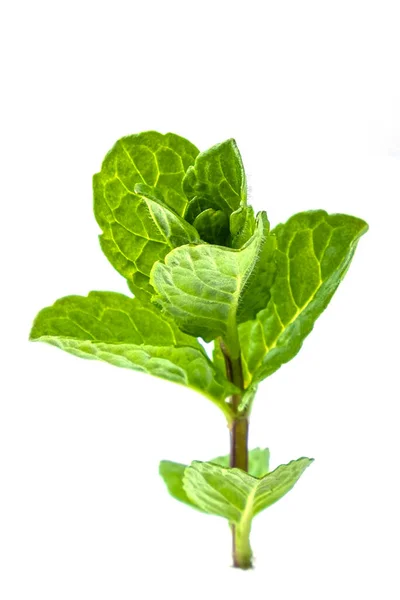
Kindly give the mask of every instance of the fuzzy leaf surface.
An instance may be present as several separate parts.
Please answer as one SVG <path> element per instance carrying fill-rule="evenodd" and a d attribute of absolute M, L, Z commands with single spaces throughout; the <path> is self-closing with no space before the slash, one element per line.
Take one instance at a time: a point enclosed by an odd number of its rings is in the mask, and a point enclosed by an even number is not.
<path fill-rule="evenodd" d="M 273 232 L 277 240 L 276 261 L 276 273 L 270 291 L 270 298 L 267 306 L 258 312 L 255 319 L 239 324 L 239 335 L 242 354 L 242 362 L 246 387 L 252 383 L 256 383 L 269 376 L 298 353 L 305 338 L 311 331 L 317 318 L 325 309 L 348 269 L 360 236 L 367 231 L 368 227 L 364 221 L 355 217 L 339 214 L 329 215 L 323 210 L 295 214 L 287 223 L 277 226 Z"/>
<path fill-rule="evenodd" d="M 229 215 L 233 211 L 239 208 L 241 201 L 246 199 L 247 194 L 245 173 L 241 157 L 236 143 L 232 138 L 222 143 L 216 145 L 206 151 L 199 154 L 196 158 L 194 165 L 189 167 L 183 182 L 184 191 L 191 202 L 195 198 L 203 200 L 205 207 L 212 207 L 216 205 Z"/>
<path fill-rule="evenodd" d="M 198 149 L 185 139 L 173 134 L 164 135 L 151 131 L 122 138 L 114 146 L 104 159 L 101 170 L 93 179 L 95 217 L 103 232 L 99 239 L 103 251 L 111 263 L 128 281 L 129 286 L 136 295 L 144 300 L 149 299 L 153 291 L 149 285 L 149 273 L 155 261 L 162 259 L 172 248 L 184 244 L 199 241 L 198 232 L 181 218 L 186 209 L 187 199 L 183 191 L 182 182 L 186 170 L 194 161 L 198 153 Z"/>
<path fill-rule="evenodd" d="M 276 259 L 275 255 L 276 245 L 276 239 L 274 235 L 269 235 L 265 229 L 266 234 L 264 242 L 262 245 L 257 262 L 247 282 L 242 294 L 240 305 L 238 311 L 238 324 L 255 318 L 258 312 L 267 306 L 271 295 L 271 288 L 276 275 Z"/>
<path fill-rule="evenodd" d="M 246 245 L 240 250 L 211 245 L 183 246 L 172 251 L 165 257 L 165 263 L 158 262 L 153 268 L 151 274 L 151 283 L 157 292 L 156 301 L 159 306 L 172 317 L 181 329 L 197 337 L 201 336 L 207 342 L 221 335 L 229 344 L 236 331 L 237 320 L 240 316 L 246 285 L 251 282 L 252 273 L 256 268 L 268 236 L 268 222 L 264 213 L 259 214 L 256 232 Z"/>
<path fill-rule="evenodd" d="M 242 202 L 239 208 L 230 214 L 230 229 L 231 241 L 230 246 L 233 248 L 240 248 L 250 239 L 254 232 L 256 222 L 253 208 Z"/>
<path fill-rule="evenodd" d="M 47 342 L 80 357 L 102 360 L 117 366 L 128 368 L 160 377 L 192 388 L 208 397 L 226 411 L 224 399 L 232 393 L 232 385 L 217 372 L 202 347 L 196 339 L 181 332 L 177 326 L 151 305 L 144 306 L 136 299 L 129 298 L 121 294 L 109 292 L 91 292 L 87 297 L 77 296 L 68 296 L 56 301 L 54 305 L 40 311 L 34 322 L 30 336 L 30 340 Z"/>

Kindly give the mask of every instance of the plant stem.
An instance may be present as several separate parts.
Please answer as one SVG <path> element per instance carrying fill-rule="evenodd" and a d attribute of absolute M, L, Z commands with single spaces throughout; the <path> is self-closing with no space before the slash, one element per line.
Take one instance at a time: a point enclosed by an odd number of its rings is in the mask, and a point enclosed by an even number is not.
<path fill-rule="evenodd" d="M 248 470 L 248 434 L 249 422 L 247 417 L 240 417 L 233 420 L 230 431 L 230 468 L 239 468 L 247 472 Z M 252 568 L 252 552 L 249 539 L 250 535 L 250 528 L 241 528 L 237 525 L 231 524 L 232 536 L 232 548 L 233 566 L 237 568 L 246 569 Z"/>
<path fill-rule="evenodd" d="M 249 422 L 247 417 L 241 417 L 233 419 L 230 431 L 230 468 L 239 468 L 247 472 L 248 470 L 248 436 Z"/>
<path fill-rule="evenodd" d="M 230 467 L 242 469 L 244 471 L 248 472 L 248 440 L 249 420 L 246 413 L 242 414 L 239 410 L 242 394 L 236 394 L 231 396 L 231 405 L 234 416 L 232 420 L 229 424 L 230 430 Z M 250 533 L 249 527 L 244 528 L 231 523 L 232 537 L 232 548 L 233 566 L 237 568 L 246 569 L 252 568 L 252 552 L 249 539 Z M 232 359 L 225 345 L 221 340 L 221 349 L 223 353 L 225 361 L 227 378 L 236 385 L 239 389 L 243 390 L 243 375 L 240 357 Z"/>
<path fill-rule="evenodd" d="M 232 533 L 232 542 L 233 564 L 234 568 L 239 568 L 243 570 L 247 570 L 253 568 L 252 559 L 252 551 L 250 543 L 250 528 L 248 522 L 245 527 L 242 528 L 237 525 L 231 525 Z"/>

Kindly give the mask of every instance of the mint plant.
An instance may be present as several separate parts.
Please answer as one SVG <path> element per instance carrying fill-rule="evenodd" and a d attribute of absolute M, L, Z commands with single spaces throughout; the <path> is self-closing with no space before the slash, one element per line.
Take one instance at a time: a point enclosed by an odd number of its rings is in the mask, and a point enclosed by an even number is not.
<path fill-rule="evenodd" d="M 112 292 L 90 292 L 87 297 L 66 296 L 37 314 L 29 339 L 49 343 L 80 357 L 103 360 L 117 366 L 145 372 L 194 389 L 212 401 L 225 415 L 230 432 L 230 455 L 204 462 L 194 461 L 188 466 L 168 461 L 160 462 L 160 472 L 170 493 L 180 501 L 203 512 L 227 518 L 233 534 L 233 566 L 246 569 L 253 565 L 249 537 L 253 518 L 288 492 L 313 460 L 303 457 L 269 471 L 269 450 L 257 448 L 248 452 L 249 417 L 259 384 L 297 354 L 319 315 L 323 312 L 348 269 L 360 236 L 369 229 L 360 218 L 317 210 L 300 213 L 271 230 L 266 212 L 255 213 L 247 201 L 246 178 L 239 150 L 232 138 L 202 153 L 183 137 L 150 131 L 121 138 L 106 156 L 100 172 L 94 176 L 94 213 L 102 232 L 99 245 L 112 265 L 125 278 L 135 298 Z M 213 353 L 210 357 L 203 342 L 213 342 Z"/>

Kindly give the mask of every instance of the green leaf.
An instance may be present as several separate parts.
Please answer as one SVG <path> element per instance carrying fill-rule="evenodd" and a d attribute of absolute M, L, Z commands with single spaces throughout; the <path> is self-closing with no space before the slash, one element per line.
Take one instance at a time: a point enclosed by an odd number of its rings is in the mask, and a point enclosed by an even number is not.
<path fill-rule="evenodd" d="M 240 306 L 238 312 L 238 322 L 241 323 L 255 318 L 258 312 L 262 309 L 266 307 L 270 299 L 271 294 L 270 290 L 276 275 L 276 260 L 275 256 L 276 244 L 276 239 L 274 235 L 268 235 L 267 233 L 259 254 L 258 260 L 248 280 L 242 295 Z"/>
<path fill-rule="evenodd" d="M 231 213 L 230 218 L 230 227 L 231 241 L 230 246 L 233 248 L 240 248 L 250 239 L 254 232 L 256 223 L 253 208 L 242 202 L 240 207 L 236 211 Z"/>
<path fill-rule="evenodd" d="M 247 194 L 245 173 L 241 157 L 236 143 L 232 138 L 222 143 L 216 145 L 206 151 L 199 154 L 196 158 L 194 165 L 189 167 L 183 182 L 183 188 L 189 200 L 200 199 L 205 202 L 205 207 L 215 207 L 215 204 L 229 215 L 233 211 L 239 208 L 241 201 L 246 199 Z"/>
<path fill-rule="evenodd" d="M 166 460 L 162 460 L 159 466 L 159 472 L 164 481 L 171 496 L 177 500 L 201 511 L 206 512 L 197 506 L 188 496 L 183 486 L 183 481 L 186 465 Z M 269 449 L 255 448 L 249 452 L 249 473 L 255 477 L 262 477 L 268 473 L 269 465 Z M 230 456 L 228 455 L 215 458 L 209 462 L 225 467 L 229 467 Z"/>
<path fill-rule="evenodd" d="M 229 218 L 232 212 L 245 206 L 246 200 L 246 182 L 244 169 L 239 151 L 234 140 L 230 139 L 198 155 L 194 165 L 189 168 L 182 183 L 187 196 L 190 201 L 186 208 L 185 219 L 196 227 L 202 239 L 208 243 L 229 246 L 231 241 Z M 254 214 L 242 208 L 240 216 L 233 220 L 234 238 L 233 247 L 239 248 L 249 239 L 254 231 Z M 253 214 L 253 230 L 251 230 L 250 220 L 250 214 Z M 249 217 L 245 226 L 246 214 Z"/>
<path fill-rule="evenodd" d="M 258 382 L 275 372 L 280 366 L 293 358 L 300 349 L 304 339 L 311 331 L 316 320 L 326 307 L 348 269 L 359 239 L 368 229 L 367 224 L 360 219 L 346 215 L 329 215 L 324 211 L 317 210 L 294 215 L 286 224 L 279 225 L 272 233 L 276 236 L 277 250 L 275 254 L 277 266 L 274 282 L 270 291 L 270 299 L 267 306 L 257 314 L 256 319 L 239 324 L 239 335 L 242 354 L 242 362 L 246 387 L 252 382 Z"/>
<path fill-rule="evenodd" d="M 218 202 L 212 198 L 195 197 L 193 200 L 188 203 L 184 217 L 188 223 L 193 224 L 198 216 L 203 212 L 211 208 L 217 211 L 222 210 Z M 227 211 L 223 211 L 224 213 Z"/>
<path fill-rule="evenodd" d="M 183 487 L 183 477 L 187 465 L 182 464 L 166 460 L 160 461 L 159 470 L 159 474 L 163 479 L 171 496 L 177 500 L 203 512 L 187 495 Z"/>
<path fill-rule="evenodd" d="M 193 224 L 198 232 L 201 239 L 206 242 L 212 244 L 225 245 L 229 235 L 229 221 L 227 215 L 221 210 L 214 210 L 213 208 L 209 208 L 197 216 Z"/>
<path fill-rule="evenodd" d="M 276 244 L 275 236 L 271 235 L 267 235 L 269 231 L 269 222 L 265 216 L 265 229 L 266 239 L 261 249 L 258 261 L 247 283 L 243 293 L 240 308 L 238 312 L 238 322 L 244 322 L 255 318 L 258 311 L 266 307 L 270 298 L 270 290 L 275 276 L 276 268 L 275 254 Z M 253 208 L 242 205 L 237 211 L 231 214 L 230 219 L 230 223 L 232 238 L 231 242 L 233 247 L 241 247 L 254 233 L 255 222 Z"/>
<path fill-rule="evenodd" d="M 257 228 L 252 238 L 241 250 L 235 250 L 213 245 L 183 246 L 172 251 L 165 257 L 165 264 L 160 262 L 154 265 L 150 280 L 158 295 L 155 300 L 174 320 L 181 329 L 208 342 L 219 336 L 223 336 L 231 349 L 235 344 L 237 317 L 240 313 L 243 294 L 261 255 L 263 247 L 266 242 L 268 229 L 268 222 L 264 213 L 259 213 Z"/>
<path fill-rule="evenodd" d="M 111 263 L 128 281 L 130 287 L 135 294 L 145 300 L 153 293 L 148 281 L 149 273 L 155 261 L 162 259 L 172 248 L 188 243 L 200 241 L 196 230 L 183 220 L 182 216 L 186 208 L 187 200 L 182 187 L 182 182 L 185 171 L 193 163 L 198 151 L 190 142 L 173 134 L 162 135 L 156 132 L 147 132 L 120 139 L 106 156 L 100 172 L 93 177 L 94 201 L 94 210 L 97 221 L 103 232 L 99 239 L 103 251 Z"/>
<path fill-rule="evenodd" d="M 30 336 L 30 340 L 47 342 L 80 357 L 103 360 L 117 366 L 148 373 L 192 388 L 214 401 L 229 416 L 230 409 L 224 400 L 236 388 L 218 373 L 197 340 L 181 332 L 175 324 L 150 305 L 143 306 L 139 301 L 116 293 L 106 292 L 91 292 L 87 297 L 69 296 L 56 301 L 54 305 L 43 309 L 35 319 Z"/>
<path fill-rule="evenodd" d="M 224 517 L 244 530 L 249 530 L 254 516 L 280 499 L 293 487 L 307 467 L 312 463 L 313 459 L 302 458 L 281 466 L 261 478 L 255 478 L 239 469 L 224 468 L 213 463 L 194 462 L 185 470 L 183 482 L 185 492 L 190 500 L 207 513 Z"/>

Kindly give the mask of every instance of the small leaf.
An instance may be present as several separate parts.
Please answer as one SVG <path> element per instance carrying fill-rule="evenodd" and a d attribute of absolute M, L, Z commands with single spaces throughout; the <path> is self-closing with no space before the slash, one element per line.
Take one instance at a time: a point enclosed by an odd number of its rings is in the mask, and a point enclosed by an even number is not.
<path fill-rule="evenodd" d="M 100 238 L 101 247 L 110 262 L 127 280 L 132 291 L 143 300 L 149 299 L 153 291 L 149 285 L 148 277 L 154 262 L 163 258 L 173 248 L 183 244 L 200 241 L 197 231 L 183 220 L 182 216 L 186 208 L 187 200 L 182 187 L 182 182 L 185 171 L 193 163 L 198 151 L 190 142 L 173 134 L 162 135 L 156 132 L 147 132 L 120 139 L 114 146 L 104 159 L 101 171 L 93 177 L 94 201 L 94 210 L 97 221 L 103 232 Z"/>
<path fill-rule="evenodd" d="M 239 208 L 241 201 L 246 200 L 246 181 L 244 169 L 241 157 L 235 141 L 230 139 L 222 143 L 216 145 L 206 151 L 199 154 L 196 158 L 194 165 L 189 167 L 183 182 L 183 188 L 189 200 L 200 199 L 204 202 L 203 209 L 217 206 L 228 215 Z"/>
<path fill-rule="evenodd" d="M 217 372 L 202 347 L 196 339 L 181 332 L 175 324 L 150 305 L 144 306 L 136 299 L 129 298 L 120 294 L 108 292 L 91 292 L 87 297 L 71 296 L 60 299 L 52 306 L 44 309 L 36 316 L 29 339 L 49 343 L 80 357 L 99 359 L 115 365 L 151 374 L 192 388 L 210 398 L 227 414 L 230 409 L 224 401 L 236 388 Z"/>
<path fill-rule="evenodd" d="M 275 372 L 280 366 L 293 358 L 300 349 L 304 339 L 311 331 L 317 318 L 325 309 L 348 269 L 359 239 L 368 229 L 367 224 L 360 219 L 346 215 L 329 215 L 324 211 L 317 210 L 298 214 L 292 217 L 286 224 L 280 225 L 272 232 L 277 239 L 276 262 L 276 273 L 270 291 L 270 298 L 267 306 L 259 312 L 254 320 L 250 320 L 239 325 L 239 334 L 245 383 L 245 387 L 258 382 Z"/>
<path fill-rule="evenodd" d="M 156 302 L 171 316 L 181 329 L 197 337 L 200 336 L 208 342 L 221 335 L 229 345 L 236 334 L 237 315 L 240 315 L 242 296 L 256 266 L 267 238 L 268 222 L 264 213 L 259 213 L 256 231 L 251 239 L 242 249 L 237 250 L 211 245 L 183 246 L 172 251 L 165 257 L 165 264 L 160 262 L 154 265 L 150 280 L 158 295 L 155 298 Z"/>
<path fill-rule="evenodd" d="M 210 208 L 214 209 L 216 211 L 222 210 L 218 202 L 211 198 L 196 197 L 187 204 L 186 211 L 184 217 L 188 223 L 193 224 L 198 216 Z M 223 211 L 224 213 L 227 211 Z"/>
<path fill-rule="evenodd" d="M 256 223 L 253 208 L 242 202 L 239 208 L 230 214 L 230 227 L 231 241 L 230 246 L 233 248 L 240 248 L 250 239 L 254 232 Z"/>
<path fill-rule="evenodd" d="M 261 248 L 257 262 L 247 282 L 242 294 L 240 305 L 238 311 L 238 324 L 255 318 L 258 312 L 262 309 L 266 307 L 270 299 L 271 293 L 270 291 L 276 275 L 276 260 L 275 256 L 276 244 L 276 239 L 274 235 L 266 234 L 265 240 Z"/>
<path fill-rule="evenodd" d="M 210 244 L 225 245 L 229 234 L 229 221 L 227 215 L 221 210 L 215 210 L 212 208 L 208 208 L 197 216 L 193 224 L 193 225 L 198 232 L 201 239 Z"/>
<path fill-rule="evenodd" d="M 177 500 L 186 504 L 202 512 L 206 512 L 197 506 L 188 496 L 183 486 L 184 473 L 187 465 L 182 464 L 166 460 L 162 460 L 159 466 L 159 472 L 165 483 L 171 496 Z M 269 465 L 269 450 L 265 449 L 255 448 L 249 452 L 249 473 L 255 477 L 262 477 L 268 473 Z M 225 467 L 229 467 L 230 456 L 228 455 L 213 459 L 209 462 Z"/>
<path fill-rule="evenodd" d="M 280 466 L 272 472 L 261 478 L 255 478 L 241 470 L 225 468 L 212 463 L 194 462 L 185 470 L 183 482 L 184 488 L 190 500 L 207 513 L 223 517 L 236 524 L 241 528 L 249 530 L 252 518 L 284 496 L 296 483 L 304 471 L 311 463 L 313 459 L 301 458 L 286 465 Z"/>
<path fill-rule="evenodd" d="M 237 210 L 240 206 L 245 207 L 246 197 L 246 185 L 245 174 L 240 154 L 234 140 L 228 140 L 198 155 L 194 165 L 189 168 L 184 179 L 183 186 L 189 200 L 186 210 L 185 219 L 196 227 L 202 240 L 212 244 L 231 246 L 229 218 L 232 212 Z M 254 231 L 255 224 L 254 215 L 251 210 L 253 222 L 253 231 L 250 226 L 245 227 L 247 211 L 242 208 L 240 217 L 234 219 L 235 241 L 233 247 L 239 248 L 249 239 Z"/>

